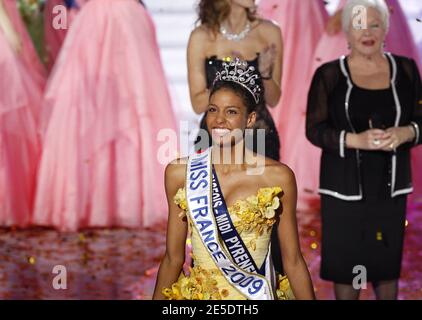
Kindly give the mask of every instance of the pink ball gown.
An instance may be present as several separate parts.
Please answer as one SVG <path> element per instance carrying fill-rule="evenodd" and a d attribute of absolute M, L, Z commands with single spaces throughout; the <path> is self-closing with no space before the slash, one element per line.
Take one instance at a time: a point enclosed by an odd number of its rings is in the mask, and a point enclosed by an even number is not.
<path fill-rule="evenodd" d="M 58 18 L 58 14 L 59 10 L 55 11 L 54 10 L 57 6 L 61 6 L 65 9 L 64 0 L 47 0 L 45 5 L 44 12 L 44 40 L 47 59 L 47 67 L 49 71 L 51 71 L 58 56 L 63 43 L 67 33 L 80 8 L 89 0 L 76 0 L 77 5 L 79 8 L 66 9 L 67 17 L 66 19 L 67 23 L 67 29 L 60 29 L 53 27 L 53 22 Z"/>
<path fill-rule="evenodd" d="M 90 0 L 80 11 L 67 35 L 60 55 L 52 73 L 45 96 L 43 118 L 47 123 L 43 152 L 38 175 L 36 199 L 33 222 L 38 225 L 54 226 L 62 231 L 71 231 L 86 227 L 109 227 L 114 226 L 131 227 L 148 226 L 167 219 L 167 206 L 163 181 L 165 164 L 158 161 L 157 154 L 161 145 L 156 138 L 160 129 L 172 129 L 175 133 L 175 120 L 157 45 L 154 24 L 145 8 L 134 0 Z"/>
<path fill-rule="evenodd" d="M 273 20 L 279 24 L 282 31 L 284 44 L 284 53 L 282 87 L 282 94 L 279 104 L 271 111 L 279 133 L 281 142 L 281 161 L 290 166 L 295 173 L 298 187 L 298 209 L 305 210 L 318 206 L 319 200 L 317 192 L 319 182 L 317 177 L 313 176 L 312 172 L 319 170 L 319 164 L 318 149 L 310 144 L 305 137 L 304 123 L 301 123 L 306 109 L 306 98 L 310 83 L 309 74 L 315 49 L 324 30 L 328 17 L 323 0 L 309 1 L 285 0 L 262 0 L 259 4 L 259 11 L 263 17 Z M 302 145 L 299 150 L 298 145 Z"/>
<path fill-rule="evenodd" d="M 422 62 L 416 45 L 405 15 L 398 0 L 386 0 L 390 10 L 390 28 L 386 38 L 386 46 L 385 50 L 397 54 L 413 58 L 418 64 L 422 72 Z M 332 36 L 324 33 L 317 47 L 313 60 L 312 74 L 321 64 L 337 59 L 343 55 L 347 55 L 349 52 L 346 36 L 342 31 L 337 34 Z M 411 202 L 422 203 L 422 147 L 412 149 L 412 169 L 414 192 L 410 198 Z M 342 0 L 339 4 L 339 9 L 343 8 L 348 0 Z M 316 177 L 319 175 L 319 171 L 309 172 Z"/>
<path fill-rule="evenodd" d="M 40 145 L 37 131 L 36 120 L 41 105 L 42 97 L 41 92 L 25 62 L 26 46 L 25 39 L 27 30 L 16 28 L 22 41 L 22 48 L 18 53 L 11 47 L 1 26 L 0 28 L 0 226 L 12 226 L 27 227 L 30 222 L 34 199 L 36 170 L 40 154 Z M 6 0 L 5 5 L 7 16 L 10 3 Z M 14 28 L 14 17 L 9 17 Z"/>

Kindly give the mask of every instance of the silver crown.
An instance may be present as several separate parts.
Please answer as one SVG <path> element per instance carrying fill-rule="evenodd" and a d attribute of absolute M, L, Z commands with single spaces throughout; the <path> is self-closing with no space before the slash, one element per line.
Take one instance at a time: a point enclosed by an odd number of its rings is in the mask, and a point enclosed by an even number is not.
<path fill-rule="evenodd" d="M 259 79 L 259 75 L 256 71 L 255 66 L 248 66 L 248 63 L 237 58 L 236 59 L 228 62 L 223 62 L 223 69 L 216 73 L 216 77 L 213 84 L 219 81 L 229 81 L 237 83 L 242 86 L 249 91 L 252 95 L 257 104 L 260 100 L 261 92 L 262 90 L 256 80 Z"/>

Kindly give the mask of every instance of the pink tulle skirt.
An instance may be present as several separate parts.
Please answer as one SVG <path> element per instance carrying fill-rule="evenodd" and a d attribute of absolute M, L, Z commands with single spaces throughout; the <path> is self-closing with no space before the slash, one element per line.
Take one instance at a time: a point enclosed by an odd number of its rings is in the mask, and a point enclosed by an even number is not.
<path fill-rule="evenodd" d="M 91 0 L 82 9 L 74 21 L 64 43 L 61 53 L 53 70 L 45 98 L 42 118 L 45 130 L 44 145 L 38 176 L 36 200 L 33 222 L 40 225 L 51 225 L 61 230 L 74 230 L 85 227 L 107 227 L 116 226 L 131 227 L 148 226 L 166 219 L 168 213 L 164 187 L 164 169 L 167 162 L 157 158 L 161 144 L 157 138 L 160 130 L 167 129 L 175 130 L 175 120 L 157 45 L 153 22 L 144 7 L 132 0 Z"/>
<path fill-rule="evenodd" d="M 24 62 L 24 58 L 20 54 L 13 51 L 0 27 L 0 225 L 25 227 L 29 225 L 33 206 L 35 187 L 35 178 L 37 165 L 39 160 L 40 150 L 39 136 L 37 130 L 36 119 L 39 113 L 42 97 L 41 92 Z M 25 50 L 25 43 L 22 48 Z"/>

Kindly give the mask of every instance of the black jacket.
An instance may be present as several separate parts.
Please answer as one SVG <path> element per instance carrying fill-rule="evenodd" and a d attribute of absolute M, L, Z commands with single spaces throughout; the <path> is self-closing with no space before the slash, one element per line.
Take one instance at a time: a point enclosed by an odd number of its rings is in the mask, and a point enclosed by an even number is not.
<path fill-rule="evenodd" d="M 348 112 L 350 105 L 350 95 L 354 87 L 346 66 L 346 58 L 342 57 L 338 60 L 327 63 L 318 68 L 313 78 L 308 98 L 306 129 L 306 134 L 309 141 L 323 150 L 321 159 L 320 182 L 320 193 L 349 201 L 357 201 L 363 198 L 362 186 L 360 172 L 361 155 L 359 150 L 345 148 L 344 142 L 346 133 L 355 131 Z M 411 147 L 422 143 L 422 138 L 420 130 L 422 126 L 422 85 L 418 69 L 415 62 L 411 59 L 397 56 L 387 53 L 391 68 L 391 85 L 396 107 L 396 117 L 395 126 L 404 126 L 413 124 L 416 134 L 415 142 L 404 144 L 391 153 L 390 179 L 391 197 L 413 192 L 411 175 L 410 152 Z"/>

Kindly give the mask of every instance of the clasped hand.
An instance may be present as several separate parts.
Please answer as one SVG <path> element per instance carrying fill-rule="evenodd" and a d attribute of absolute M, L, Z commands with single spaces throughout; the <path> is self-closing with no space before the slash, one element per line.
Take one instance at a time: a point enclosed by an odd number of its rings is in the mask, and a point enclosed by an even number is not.
<path fill-rule="evenodd" d="M 357 134 L 357 139 L 358 149 L 369 150 L 392 151 L 394 150 L 404 143 L 411 141 L 414 137 L 411 127 L 392 127 L 385 130 L 377 129 L 370 129 L 361 133 Z"/>

